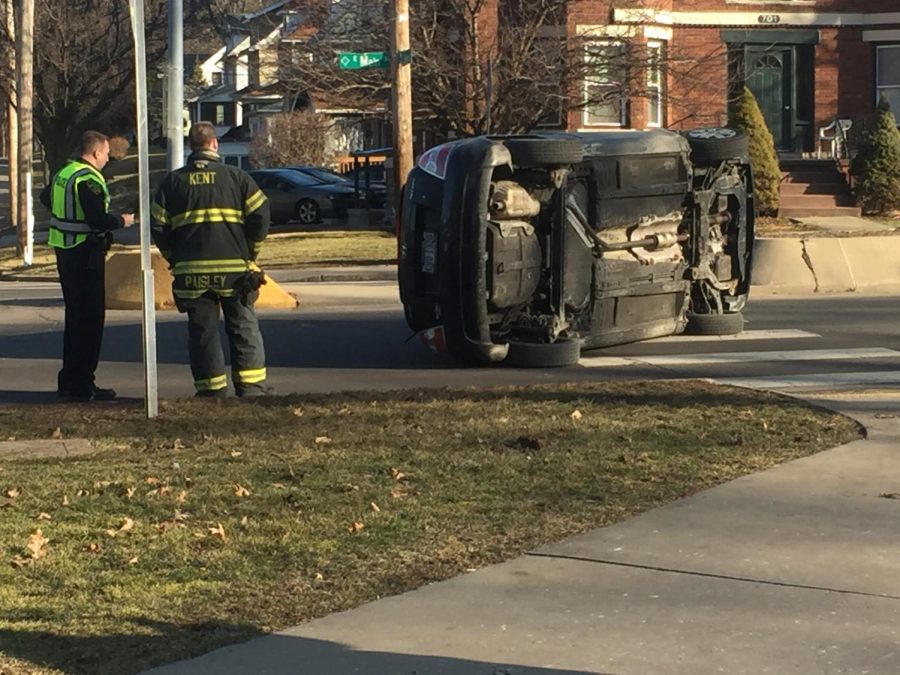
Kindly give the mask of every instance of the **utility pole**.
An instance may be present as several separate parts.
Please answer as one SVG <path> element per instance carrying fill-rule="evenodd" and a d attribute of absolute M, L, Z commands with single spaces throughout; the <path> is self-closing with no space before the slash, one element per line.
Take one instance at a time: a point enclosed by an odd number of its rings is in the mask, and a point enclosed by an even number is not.
<path fill-rule="evenodd" d="M 184 144 L 183 113 L 184 90 L 183 63 L 183 0 L 168 0 L 168 48 L 166 112 L 167 168 L 170 172 L 183 166 Z"/>
<path fill-rule="evenodd" d="M 7 50 L 7 69 L 8 75 L 7 88 L 7 143 L 9 196 L 8 225 L 15 225 L 18 220 L 18 118 L 16 96 L 16 75 L 17 71 L 15 49 L 10 46 Z M 9 46 L 16 44 L 16 14 L 14 6 L 14 0 L 4 0 L 4 19 L 6 31 L 10 38 Z"/>
<path fill-rule="evenodd" d="M 18 221 L 17 254 L 23 257 L 24 265 L 29 266 L 32 261 L 33 235 L 34 223 L 32 203 L 33 121 L 33 50 L 34 0 L 20 0 L 17 30 L 16 53 L 18 66 L 16 83 L 18 110 L 19 134 L 18 189 L 19 194 L 18 207 Z"/>
<path fill-rule="evenodd" d="M 411 71 L 409 8 L 409 0 L 392 0 L 391 18 L 392 32 L 391 51 L 393 146 L 393 198 L 395 218 L 398 224 L 402 207 L 401 198 L 403 188 L 413 167 Z"/>

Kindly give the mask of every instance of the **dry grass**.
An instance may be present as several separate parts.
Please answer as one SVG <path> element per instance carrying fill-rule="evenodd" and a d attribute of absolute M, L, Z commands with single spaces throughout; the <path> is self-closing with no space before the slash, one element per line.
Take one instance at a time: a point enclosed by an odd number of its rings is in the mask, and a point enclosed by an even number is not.
<path fill-rule="evenodd" d="M 6 460 L 0 464 L 0 607 L 0 672 L 132 673 L 161 662 L 179 659 L 518 555 L 524 550 L 624 518 L 727 480 L 860 437 L 854 422 L 787 398 L 696 382 L 642 383 L 539 386 L 463 392 L 412 392 L 276 398 L 261 402 L 180 400 L 163 402 L 159 419 L 147 421 L 140 406 L 128 404 L 0 408 L 0 438 L 90 437 L 99 453 L 67 460 Z"/>

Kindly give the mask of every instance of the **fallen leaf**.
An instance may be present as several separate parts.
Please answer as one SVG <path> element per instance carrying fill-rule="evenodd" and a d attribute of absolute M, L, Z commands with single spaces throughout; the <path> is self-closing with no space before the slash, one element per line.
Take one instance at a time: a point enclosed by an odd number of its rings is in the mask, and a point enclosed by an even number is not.
<path fill-rule="evenodd" d="M 33 563 L 33 559 L 29 558 L 24 558 L 17 556 L 10 561 L 13 567 L 18 568 L 25 567 Z"/>
<path fill-rule="evenodd" d="M 363 522 L 359 521 L 354 522 L 347 528 L 349 533 L 355 534 L 363 530 L 365 526 Z"/>
<path fill-rule="evenodd" d="M 274 489 L 279 490 L 287 489 L 285 485 L 281 483 L 272 483 L 271 485 Z"/>
<path fill-rule="evenodd" d="M 238 451 L 231 451 L 230 456 L 233 458 L 237 458 L 241 456 L 242 454 L 242 452 Z"/>
<path fill-rule="evenodd" d="M 172 447 L 172 449 L 176 450 L 180 450 L 185 448 L 186 447 L 180 438 L 176 438 L 173 442 Z"/>
<path fill-rule="evenodd" d="M 139 559 L 139 556 L 135 556 L 130 559 L 127 562 L 128 565 L 133 565 L 137 563 Z"/>
<path fill-rule="evenodd" d="M 763 430 L 767 432 L 769 428 L 767 423 L 764 419 L 762 422 L 762 424 Z"/>
<path fill-rule="evenodd" d="M 396 468 L 391 468 L 391 474 L 392 478 L 396 481 L 401 481 L 406 479 L 406 474 Z"/>
<path fill-rule="evenodd" d="M 159 485 L 163 482 L 158 479 L 159 478 L 153 477 L 147 477 L 145 480 L 146 483 L 150 485 Z"/>
<path fill-rule="evenodd" d="M 93 485 L 94 489 L 99 490 L 105 489 L 111 485 L 111 482 L 106 480 L 102 480 L 100 481 L 95 481 Z"/>
<path fill-rule="evenodd" d="M 187 500 L 188 493 L 186 490 L 181 490 L 175 498 L 176 503 L 183 503 Z"/>
<path fill-rule="evenodd" d="M 209 534 L 220 538 L 224 542 L 226 539 L 226 535 L 223 527 L 221 523 L 218 523 L 216 527 L 212 527 L 208 528 Z"/>
<path fill-rule="evenodd" d="M 49 542 L 49 540 L 43 536 L 42 530 L 39 528 L 30 536 L 26 544 L 30 557 L 36 560 L 45 557 L 47 553 L 46 546 Z"/>
<path fill-rule="evenodd" d="M 69 505 L 69 501 L 68 496 L 64 494 L 61 499 L 61 505 L 63 506 L 67 506 Z"/>
<path fill-rule="evenodd" d="M 63 435 L 60 427 L 58 427 L 51 433 L 51 438 L 56 439 L 62 439 Z"/>
<path fill-rule="evenodd" d="M 45 512 L 41 512 L 37 517 L 38 520 L 43 520 L 48 521 L 52 519 L 51 515 Z"/>
<path fill-rule="evenodd" d="M 301 417 L 304 415 L 304 411 L 300 408 L 294 408 L 292 412 L 294 416 Z"/>
<path fill-rule="evenodd" d="M 320 573 L 316 573 L 313 578 L 314 581 L 319 582 L 323 581 L 324 580 L 324 576 Z"/>
<path fill-rule="evenodd" d="M 247 516 L 243 516 L 240 522 L 241 525 L 245 527 L 249 525 L 249 520 Z"/>
<path fill-rule="evenodd" d="M 240 497 L 247 497 L 251 494 L 249 490 L 239 484 L 234 484 L 233 488 L 235 496 Z"/>
<path fill-rule="evenodd" d="M 136 491 L 136 487 L 132 486 L 128 486 L 126 489 L 125 493 L 126 497 L 130 500 L 132 498 Z"/>
<path fill-rule="evenodd" d="M 392 498 L 398 499 L 407 498 L 408 494 L 405 489 L 405 488 L 400 485 L 397 485 L 392 488 L 391 493 Z"/>
<path fill-rule="evenodd" d="M 381 508 L 377 505 L 378 504 L 374 501 L 370 503 L 370 507 L 373 512 L 380 512 Z"/>
<path fill-rule="evenodd" d="M 577 409 L 572 412 L 570 416 L 573 421 L 577 421 L 581 420 L 583 416 L 581 412 Z"/>
<path fill-rule="evenodd" d="M 110 529 L 106 531 L 106 534 L 111 537 L 115 537 L 128 531 L 132 530 L 135 524 L 133 520 L 127 517 L 125 517 L 122 525 L 117 529 Z"/>
<path fill-rule="evenodd" d="M 327 436 L 317 436 L 315 439 L 315 444 L 327 444 L 331 443 L 331 438 Z"/>
<path fill-rule="evenodd" d="M 91 542 L 85 546 L 82 550 L 84 553 L 99 554 L 102 549 L 99 543 Z"/>
<path fill-rule="evenodd" d="M 4 494 L 7 498 L 14 499 L 18 497 L 21 493 L 17 488 L 11 487 L 6 490 Z"/>
<path fill-rule="evenodd" d="M 89 496 L 90 494 L 91 493 L 87 490 L 83 489 L 79 489 L 76 493 L 76 496 L 80 497 Z"/>

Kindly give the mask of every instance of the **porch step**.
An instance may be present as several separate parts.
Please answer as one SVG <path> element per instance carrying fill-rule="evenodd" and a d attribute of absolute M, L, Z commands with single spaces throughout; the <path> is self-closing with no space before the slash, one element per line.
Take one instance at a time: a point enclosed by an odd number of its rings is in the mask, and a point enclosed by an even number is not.
<path fill-rule="evenodd" d="M 778 212 L 779 216 L 785 218 L 820 217 L 836 217 L 840 216 L 861 217 L 861 209 L 858 207 L 840 207 L 836 206 L 828 208 L 787 207 L 782 206 Z"/>
<path fill-rule="evenodd" d="M 847 194 L 847 186 L 845 182 L 834 181 L 825 183 L 782 182 L 780 188 L 780 194 L 783 196 L 804 195 L 842 195 Z"/>
<path fill-rule="evenodd" d="M 793 158 L 780 161 L 782 179 L 779 190 L 780 194 L 780 202 L 779 215 L 786 218 L 810 216 L 860 216 L 860 209 L 855 206 L 845 175 L 833 160 L 798 159 Z"/>

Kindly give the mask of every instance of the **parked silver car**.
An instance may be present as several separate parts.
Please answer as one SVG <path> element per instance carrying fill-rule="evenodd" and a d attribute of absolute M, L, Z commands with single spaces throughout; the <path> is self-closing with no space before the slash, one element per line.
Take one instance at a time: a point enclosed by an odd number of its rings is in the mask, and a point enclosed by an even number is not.
<path fill-rule="evenodd" d="M 325 183 L 303 173 L 289 169 L 261 169 L 249 172 L 260 188 L 269 198 L 273 223 L 285 223 L 296 220 L 305 225 L 312 225 L 324 218 L 344 216 L 355 197 L 354 187 L 338 183 Z"/>

